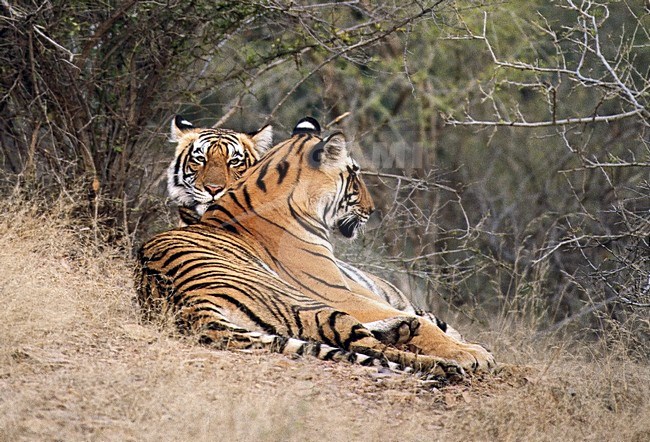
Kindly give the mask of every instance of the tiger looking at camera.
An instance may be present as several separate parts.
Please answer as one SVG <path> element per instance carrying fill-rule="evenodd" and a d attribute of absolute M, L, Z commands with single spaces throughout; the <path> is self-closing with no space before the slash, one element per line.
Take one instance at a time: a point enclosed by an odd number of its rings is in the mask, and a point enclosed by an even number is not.
<path fill-rule="evenodd" d="M 179 205 L 180 226 L 197 223 L 209 205 L 222 196 L 225 188 L 234 182 L 272 146 L 273 127 L 268 125 L 256 132 L 247 134 L 219 128 L 198 128 L 179 115 L 172 120 L 170 141 L 177 143 L 175 156 L 167 171 L 167 188 L 171 200 Z"/>

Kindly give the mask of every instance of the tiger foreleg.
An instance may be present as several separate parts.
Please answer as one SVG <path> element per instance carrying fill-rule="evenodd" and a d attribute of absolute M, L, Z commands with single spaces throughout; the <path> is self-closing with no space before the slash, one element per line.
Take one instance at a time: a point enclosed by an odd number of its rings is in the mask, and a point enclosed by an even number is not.
<path fill-rule="evenodd" d="M 460 332 L 432 313 L 424 310 L 415 309 L 415 314 L 424 319 L 434 324 L 441 330 L 459 342 L 466 342 Z"/>
<path fill-rule="evenodd" d="M 317 336 L 328 339 L 332 345 L 338 346 L 355 353 L 360 353 L 376 359 L 387 361 L 392 364 L 396 364 L 398 369 L 404 371 L 415 372 L 426 375 L 441 376 L 452 379 L 458 379 L 465 375 L 464 369 L 454 361 L 430 355 L 423 355 L 412 352 L 407 352 L 391 347 L 374 336 L 373 332 L 350 315 L 330 308 L 322 308 L 312 317 L 301 315 L 302 322 L 306 327 L 311 323 L 310 319 L 315 320 Z M 416 321 L 411 321 L 404 317 L 394 317 L 369 323 L 371 327 L 398 330 L 402 329 L 402 336 L 407 335 L 404 331 L 404 322 L 408 325 L 409 334 L 413 338 L 418 329 L 419 318 L 412 318 Z M 300 313 L 313 315 L 313 311 L 307 312 L 303 311 Z"/>
<path fill-rule="evenodd" d="M 452 380 L 459 380 L 465 377 L 465 371 L 459 364 L 454 361 L 434 356 L 418 354 L 389 347 L 372 337 L 362 340 L 356 342 L 349 347 L 351 351 L 364 354 L 376 358 L 382 358 L 397 366 L 398 370 L 417 373 L 422 375 L 429 376 L 443 377 Z"/>
<path fill-rule="evenodd" d="M 487 350 L 479 345 L 459 341 L 447 334 L 435 323 L 420 317 L 420 326 L 416 334 L 408 343 L 416 352 L 426 355 L 454 361 L 467 370 L 488 370 L 495 366 L 494 356 Z M 339 308 L 364 323 L 371 323 L 400 316 L 400 312 L 384 303 L 370 300 L 365 297 L 356 296 L 353 303 L 339 304 L 332 307 Z"/>
<path fill-rule="evenodd" d="M 336 259 L 336 265 L 348 279 L 359 285 L 366 290 L 359 291 L 359 295 L 368 297 L 371 299 L 379 299 L 387 302 L 390 306 L 406 315 L 416 315 L 422 319 L 430 322 L 438 327 L 444 332 L 453 338 L 461 342 L 465 342 L 460 333 L 432 313 L 421 309 L 416 308 L 410 300 L 405 294 L 389 281 L 367 272 L 365 272 L 349 264 Z"/>

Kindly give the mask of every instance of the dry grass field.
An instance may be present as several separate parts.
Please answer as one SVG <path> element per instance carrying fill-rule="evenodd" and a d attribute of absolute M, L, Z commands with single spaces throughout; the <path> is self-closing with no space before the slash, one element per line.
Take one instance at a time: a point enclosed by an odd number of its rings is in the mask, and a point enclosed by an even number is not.
<path fill-rule="evenodd" d="M 471 330 L 470 334 L 491 346 L 501 364 L 497 372 L 443 388 L 432 388 L 409 376 L 380 374 L 376 369 L 329 363 L 307 358 L 293 360 L 277 354 L 215 351 L 139 322 L 131 279 L 131 263 L 121 252 L 93 244 L 91 232 L 75 226 L 66 210 L 24 206 L 18 209 L 5 202 L 0 213 L 0 441 L 39 440 L 134 440 L 293 441 L 316 440 L 340 441 L 361 440 L 407 441 L 424 440 L 493 440 L 506 441 L 539 440 L 650 441 L 650 367 L 631 359 L 624 344 L 603 353 L 599 346 L 577 345 L 566 338 L 535 339 L 525 328 L 509 333 L 499 329 Z"/>

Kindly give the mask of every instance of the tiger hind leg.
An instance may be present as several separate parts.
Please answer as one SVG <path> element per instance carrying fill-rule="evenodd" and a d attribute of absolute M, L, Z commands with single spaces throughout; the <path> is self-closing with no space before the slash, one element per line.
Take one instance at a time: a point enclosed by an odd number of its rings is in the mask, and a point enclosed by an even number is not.
<path fill-rule="evenodd" d="M 404 371 L 399 365 L 382 358 L 376 358 L 359 353 L 346 351 L 339 348 L 316 342 L 311 342 L 295 338 L 289 338 L 277 335 L 258 332 L 227 332 L 227 334 L 220 336 L 216 342 L 214 334 L 203 333 L 199 339 L 202 344 L 216 345 L 218 348 L 227 349 L 235 348 L 244 350 L 257 349 L 262 349 L 286 355 L 291 357 L 304 356 L 311 356 L 321 360 L 339 362 L 347 362 L 364 366 L 386 367 L 394 371 Z"/>
<path fill-rule="evenodd" d="M 193 309 L 181 310 L 178 314 L 176 324 L 180 330 L 190 331 L 197 336 L 200 344 L 207 345 L 225 350 L 245 350 L 262 349 L 294 357 L 308 355 L 321 360 L 338 362 L 342 361 L 365 366 L 385 367 L 393 371 L 410 371 L 401 366 L 382 357 L 373 357 L 361 353 L 348 351 L 322 343 L 249 330 L 231 322 L 216 309 L 212 309 L 199 314 Z"/>

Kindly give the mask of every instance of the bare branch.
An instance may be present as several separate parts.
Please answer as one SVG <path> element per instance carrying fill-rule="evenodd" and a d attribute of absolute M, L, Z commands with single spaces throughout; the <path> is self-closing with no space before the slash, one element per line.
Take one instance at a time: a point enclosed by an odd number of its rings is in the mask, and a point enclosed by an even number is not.
<path fill-rule="evenodd" d="M 82 67 L 89 55 L 92 48 L 96 46 L 99 41 L 110 31 L 114 23 L 124 14 L 137 3 L 137 0 L 125 0 L 115 12 L 105 21 L 98 27 L 90 39 L 84 46 L 79 57 L 78 56 L 77 66 Z"/>
<path fill-rule="evenodd" d="M 72 63 L 74 56 L 75 58 L 75 54 L 52 39 L 46 35 L 43 31 L 41 26 L 35 25 L 33 27 L 34 31 L 58 49 L 67 54 L 69 58 L 68 61 Z"/>
<path fill-rule="evenodd" d="M 570 31 L 580 30 L 580 39 L 572 37 L 570 33 L 564 37 L 575 44 L 580 51 L 580 57 L 574 68 L 567 67 L 566 58 L 559 48 L 558 37 L 550 28 L 547 21 L 545 30 L 552 38 L 562 62 L 558 66 L 546 67 L 521 61 L 507 61 L 499 58 L 488 37 L 488 13 L 484 12 L 481 34 L 475 34 L 466 27 L 467 33 L 465 37 L 483 42 L 492 61 L 497 68 L 518 70 L 532 75 L 543 74 L 553 74 L 559 81 L 564 75 L 575 82 L 578 87 L 595 88 L 603 93 L 600 103 L 594 110 L 592 116 L 557 118 L 557 87 L 550 86 L 551 98 L 549 102 L 551 109 L 551 118 L 547 121 L 529 121 L 519 113 L 518 119 L 504 118 L 495 107 L 494 112 L 495 119 L 489 120 L 477 120 L 468 115 L 466 119 L 460 120 L 449 116 L 446 121 L 449 125 L 494 127 L 503 126 L 529 128 L 594 123 L 608 123 L 637 116 L 644 125 L 650 125 L 650 110 L 639 99 L 650 85 L 650 81 L 645 81 L 642 90 L 636 90 L 634 83 L 630 79 L 630 64 L 622 65 L 625 49 L 619 44 L 618 62 L 614 64 L 610 63 L 603 53 L 600 34 L 602 25 L 609 17 L 609 10 L 606 4 L 596 4 L 589 0 L 585 0 L 578 6 L 572 0 L 567 0 L 568 8 L 578 13 L 577 28 Z M 597 108 L 607 98 L 615 95 L 619 97 L 626 106 L 632 105 L 633 109 L 610 115 L 597 115 Z M 585 74 L 588 55 L 591 63 L 596 60 L 601 68 L 608 74 L 606 79 Z M 603 17 L 597 19 L 591 9 L 598 7 L 603 11 Z M 492 92 L 482 92 L 494 102 Z M 511 84 L 517 85 L 518 81 Z"/>
<path fill-rule="evenodd" d="M 529 127 L 527 128 L 558 126 L 579 124 L 600 123 L 605 123 L 625 119 L 634 116 L 643 114 L 643 110 L 639 109 L 614 115 L 597 115 L 590 117 L 579 117 L 536 122 L 518 121 L 478 121 L 471 119 L 465 121 L 461 121 L 447 118 L 446 123 L 456 126 L 496 126 L 519 127 Z"/>

